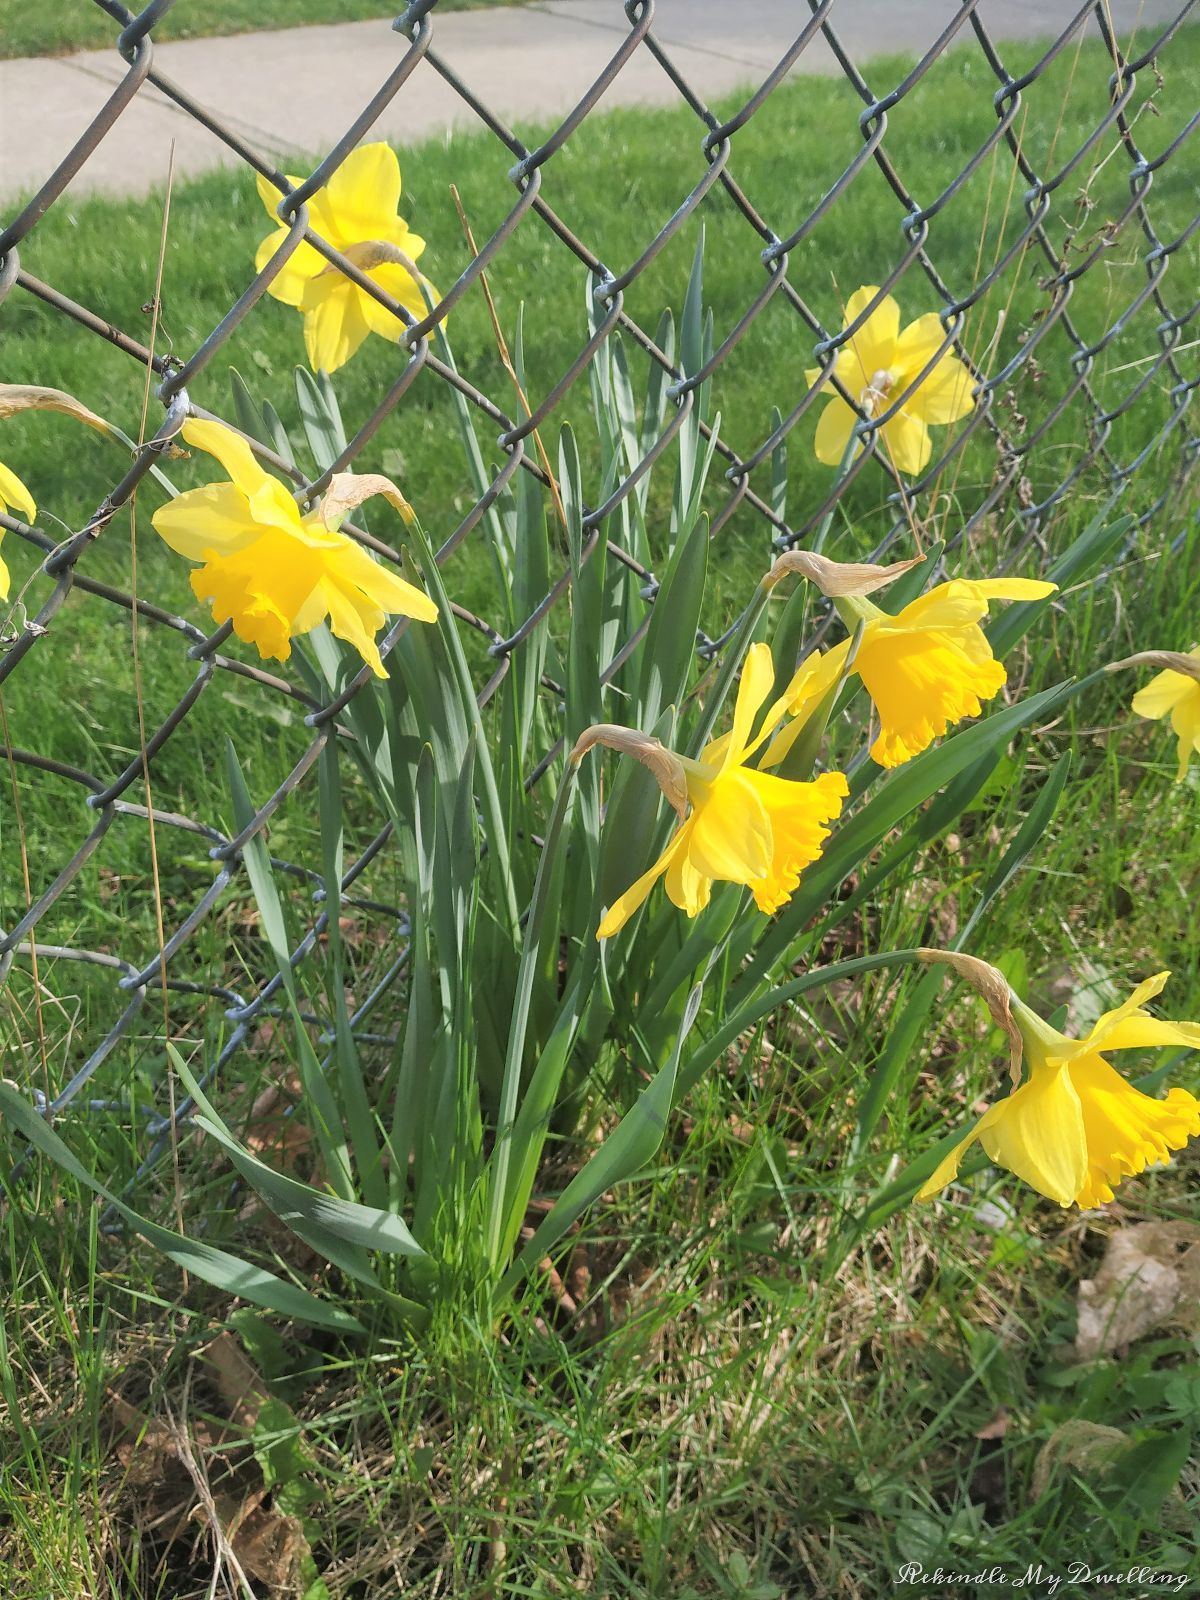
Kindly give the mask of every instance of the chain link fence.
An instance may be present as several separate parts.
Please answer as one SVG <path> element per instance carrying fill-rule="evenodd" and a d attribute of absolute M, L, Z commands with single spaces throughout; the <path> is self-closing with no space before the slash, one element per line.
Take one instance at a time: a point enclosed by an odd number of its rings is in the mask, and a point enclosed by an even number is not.
<path fill-rule="evenodd" d="M 655 29 L 655 0 L 610 0 L 627 29 L 589 89 L 542 143 L 530 150 L 486 105 L 488 84 L 466 81 L 438 49 L 437 0 L 418 0 L 378 35 L 395 64 L 325 158 L 298 187 L 155 65 L 154 28 L 176 0 L 155 0 L 138 16 L 111 0 L 94 0 L 110 18 L 125 77 L 31 201 L 0 231 L 0 302 L 32 297 L 54 318 L 56 337 L 104 340 L 153 373 L 152 434 L 84 526 L 64 541 L 3 515 L 0 525 L 39 552 L 48 589 L 35 615 L 9 614 L 0 661 L 3 695 L 37 695 L 39 657 L 71 622 L 63 604 L 74 591 L 137 618 L 141 638 L 165 641 L 186 662 L 191 682 L 173 703 L 146 677 L 144 728 L 119 730 L 131 756 L 116 772 L 50 758 L 4 741 L 17 832 L 22 792 L 57 780 L 63 798 L 61 862 L 40 880 L 24 864 L 23 913 L 0 930 L 0 979 L 30 976 L 26 1062 L 15 1069 L 47 1112 L 84 1107 L 134 1122 L 142 1173 L 161 1157 L 188 1104 L 172 1097 L 161 1046 L 164 1009 L 192 1008 L 212 1041 L 206 1077 L 220 1074 L 278 1012 L 279 978 L 258 982 L 245 961 L 214 973 L 211 940 L 197 960 L 197 934 L 247 895 L 240 855 L 249 837 L 267 831 L 338 732 L 338 715 L 371 677 L 365 667 L 336 700 L 322 704 L 298 681 L 239 658 L 229 623 L 213 632 L 97 579 L 91 556 L 189 414 L 189 388 L 257 309 L 288 252 L 302 240 L 406 324 L 398 373 L 328 471 L 310 483 L 290 468 L 298 499 L 313 501 L 336 471 L 374 460 L 367 446 L 420 382 L 454 387 L 496 443 L 493 481 L 440 547 L 439 564 L 455 558 L 520 472 L 549 483 L 532 436 L 556 418 L 605 342 L 618 330 L 666 374 L 667 424 L 586 520 L 585 560 L 601 540 L 632 572 L 648 604 L 644 623 L 617 651 L 604 676 L 615 675 L 645 635 L 656 577 L 612 536 L 614 514 L 676 437 L 703 384 L 719 391 L 730 357 L 772 303 L 784 306 L 820 375 L 749 452 L 714 440 L 725 473 L 710 532 L 719 541 L 732 520 L 764 531 L 763 550 L 804 544 L 838 501 L 875 475 L 886 511 L 879 551 L 911 525 L 976 436 L 991 440 L 991 478 L 958 498 L 952 542 L 995 537 L 1002 565 L 1032 566 L 1055 514 L 1073 492 L 1117 495 L 1167 543 L 1181 538 L 1176 498 L 1200 445 L 1187 414 L 1200 377 L 1193 357 L 1199 307 L 1186 253 L 1200 216 L 1180 231 L 1160 231 L 1155 186 L 1194 169 L 1197 113 L 1144 154 L 1137 120 L 1200 0 L 1188 0 L 1164 23 L 1142 27 L 1127 54 L 1105 0 L 1057 22 L 1031 69 L 1015 75 L 987 26 L 987 0 L 945 5 L 943 29 L 899 81 L 869 82 L 838 39 L 837 0 L 798 4 L 795 42 L 732 115 L 718 116 L 694 89 Z M 153 88 L 202 124 L 243 164 L 279 186 L 290 238 L 186 359 L 164 355 L 22 268 L 21 251 L 136 95 Z M 308 203 L 423 64 L 435 71 L 511 161 L 512 206 L 430 314 L 418 319 L 310 228 Z M 874 307 L 841 329 L 822 319 L 805 242 L 871 169 L 885 181 L 892 208 L 877 221 L 890 258 L 874 303 L 902 283 L 907 305 L 939 311 L 948 349 L 965 361 L 975 381 L 975 408 L 915 480 L 902 478 L 880 446 L 881 430 L 907 396 L 872 416 L 834 374 L 834 360 Z M 543 179 L 634 57 L 650 55 L 693 117 L 697 181 L 628 267 L 604 261 L 545 198 Z M 544 228 L 590 279 L 594 312 L 590 337 L 530 414 L 514 418 L 507 395 L 486 393 L 437 354 L 434 328 L 472 295 L 518 229 Z M 220 683 L 263 694 L 304 729 L 305 748 L 241 832 L 153 805 L 155 766 L 200 699 Z M 761 173 L 739 166 L 739 139 L 822 36 L 858 103 L 853 157 L 805 216 L 764 216 L 753 199 Z M 716 206 L 734 222 L 746 300 L 700 367 L 686 375 L 626 308 L 627 294 L 678 232 Z M 212 881 L 196 898 L 164 897 L 158 917 L 97 942 L 76 899 L 83 873 L 103 866 L 107 840 L 151 822 L 160 841 L 176 835 L 211 861 Z M 991 125 L 939 194 L 893 159 L 888 129 L 952 43 Z M 343 881 L 343 905 L 374 931 L 352 1022 L 359 1039 L 388 1042 L 388 997 L 405 971 L 405 911 L 364 888 L 389 848 L 389 828 L 362 840 Z M 790 524 L 770 478 L 781 442 L 835 391 L 857 411 L 861 452 L 846 475 Z M 1026 102 L 1085 34 L 1102 42 L 1110 70 L 1085 140 L 1042 167 L 1021 138 Z M 938 226 L 970 180 L 1003 157 L 1010 202 L 1003 245 L 964 284 L 939 271 Z M 47 1064 L 45 1010 L 54 998 L 44 979 L 81 963 L 109 994 L 111 1013 Z M 989 371 L 962 335 L 969 314 L 1023 274 L 1036 280 L 1038 302 L 1011 354 Z M 507 633 L 463 609 L 493 668 L 479 698 L 485 704 L 541 620 L 568 601 L 569 571 L 565 568 L 527 619 Z M 1138 264 L 1137 292 L 1108 305 L 1102 329 L 1090 332 L 1072 313 L 1080 280 L 1106 271 L 1116 249 Z M 298 969 L 326 933 L 320 873 L 276 856 L 307 904 L 307 929 L 291 955 Z M 142 1105 L 94 1097 L 94 1077 L 119 1046 L 129 1051 L 129 1078 L 142 1074 Z M 1099 168 L 1120 173 L 1123 201 L 1092 216 L 1087 192 Z M 1082 194 L 1079 225 L 1055 237 L 1059 201 Z M 711 657 L 723 640 L 700 636 L 697 649 Z M 804 162 L 800 148 L 777 152 L 779 161 Z M 366 540 L 386 561 L 399 559 L 385 544 Z M 404 622 L 380 643 L 385 660 Z M 1153 489 L 1136 495 L 1153 459 Z M 288 464 L 255 444 L 276 471 Z"/>

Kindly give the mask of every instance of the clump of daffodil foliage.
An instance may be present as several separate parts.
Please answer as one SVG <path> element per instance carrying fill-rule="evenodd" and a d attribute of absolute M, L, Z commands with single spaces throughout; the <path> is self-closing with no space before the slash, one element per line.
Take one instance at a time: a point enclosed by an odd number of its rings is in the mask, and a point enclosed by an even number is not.
<path fill-rule="evenodd" d="M 940 543 L 877 565 L 842 532 L 841 560 L 823 554 L 830 518 L 808 548 L 766 552 L 715 652 L 697 653 L 698 629 L 713 629 L 706 485 L 712 455 L 706 384 L 689 384 L 680 412 L 650 368 L 639 408 L 619 333 L 599 342 L 591 366 L 594 427 L 583 451 L 565 427 L 550 472 L 494 462 L 464 403 L 458 413 L 463 480 L 486 506 L 475 534 L 496 564 L 500 674 L 481 675 L 453 603 L 463 557 L 447 510 L 373 472 L 387 426 L 349 445 L 330 378 L 372 334 L 400 343 L 419 320 L 452 362 L 437 292 L 417 267 L 426 245 L 400 215 L 400 163 L 386 144 L 358 148 L 308 200 L 303 229 L 286 203 L 296 177 L 258 185 L 278 228 L 257 251 L 272 297 L 299 313 L 310 367 L 297 372 L 314 460 L 288 483 L 277 430 L 240 389 L 239 429 L 196 413 L 178 434 L 196 480 L 153 515 L 158 535 L 193 566 L 191 585 L 213 620 L 337 711 L 319 755 L 324 937 L 309 961 L 293 964 L 287 887 L 277 878 L 245 775 L 230 752 L 232 808 L 292 1037 L 320 1178 L 277 1172 L 225 1125 L 207 1061 L 174 1056 L 202 1134 L 331 1271 L 319 1292 L 245 1257 L 158 1227 L 116 1201 L 127 1220 L 194 1273 L 286 1315 L 353 1331 L 369 1316 L 419 1327 L 437 1304 L 466 1294 L 497 1317 L 596 1198 L 655 1159 L 671 1109 L 766 1018 L 831 982 L 920 961 L 944 962 L 983 993 L 1009 1041 L 1010 1089 L 964 1131 L 956 1127 L 859 1213 L 876 1225 L 895 1207 L 969 1180 L 961 1165 L 972 1146 L 1059 1205 L 1090 1207 L 1200 1133 L 1200 1103 L 1181 1085 L 1145 1093 L 1108 1061 L 1115 1051 L 1200 1048 L 1200 1024 L 1162 1020 L 1147 1009 L 1167 975 L 1151 978 L 1078 1040 L 1041 1019 L 994 966 L 961 950 L 868 950 L 822 965 L 824 934 L 911 865 L 934 801 L 942 829 L 982 797 L 1007 749 L 1114 668 L 1161 667 L 1132 703 L 1140 717 L 1172 717 L 1182 771 L 1200 744 L 1200 657 L 1158 647 L 1026 697 L 1011 691 L 1005 658 L 1126 535 L 1130 520 L 1098 518 L 1041 573 L 975 573 Z M 931 309 L 903 326 L 898 301 L 867 285 L 846 301 L 836 353 L 806 379 L 829 388 L 799 492 L 829 496 L 821 465 L 846 473 L 867 445 L 911 478 L 929 466 L 934 434 L 971 415 L 979 376 Z M 395 1047 L 366 1061 L 346 1011 L 347 966 L 337 921 L 344 885 L 343 751 L 389 840 L 405 914 Z M 968 931 L 1028 853 L 1065 792 L 1064 759 L 976 896 Z M 712 355 L 698 249 L 679 327 L 664 319 L 661 347 L 692 378 Z M 59 1135 L 3 1084 L 2 1109 L 34 1144 L 78 1170 Z M 30 490 L 0 466 L 0 509 L 36 516 Z M 560 1153 L 550 1198 L 531 1208 L 550 1136 Z M 858 1113 L 856 1149 L 876 1139 L 882 1107 L 876 1094 Z M 319 1059 L 312 1016 L 330 1019 L 331 1057 Z M 569 604 L 547 606 L 565 552 Z M 588 286 L 592 331 L 604 313 Z"/>

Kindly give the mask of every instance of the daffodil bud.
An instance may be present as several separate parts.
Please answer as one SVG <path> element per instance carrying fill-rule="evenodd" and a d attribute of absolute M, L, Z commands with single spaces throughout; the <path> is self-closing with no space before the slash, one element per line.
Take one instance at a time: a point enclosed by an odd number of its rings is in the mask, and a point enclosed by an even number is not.
<path fill-rule="evenodd" d="M 1144 651 L 1110 664 L 1105 670 L 1112 672 L 1138 666 L 1158 667 L 1161 671 L 1179 674 L 1200 683 L 1200 649 L 1187 654 L 1181 652 L 1152 650 Z"/>
<path fill-rule="evenodd" d="M 112 433 L 111 425 L 69 394 L 54 388 L 26 385 L 0 384 L 0 421 L 27 410 L 49 410 L 70 416 L 105 434 Z"/>
<path fill-rule="evenodd" d="M 687 816 L 688 796 L 685 767 L 680 757 L 663 745 L 658 739 L 639 731 L 612 724 L 598 724 L 587 728 L 578 738 L 570 756 L 573 765 L 578 766 L 584 755 L 598 744 L 637 760 L 650 771 L 664 796 L 682 820 Z"/>
<path fill-rule="evenodd" d="M 1021 1005 L 1012 993 L 1007 980 L 999 969 L 980 959 L 961 952 L 922 948 L 917 952 L 922 962 L 949 966 L 978 992 L 985 1001 L 994 1022 L 1006 1035 L 1009 1045 L 1011 1078 L 1014 1085 L 1020 1082 L 1024 1037 L 1012 1009 Z"/>
<path fill-rule="evenodd" d="M 414 518 L 412 507 L 392 481 L 383 475 L 371 474 L 339 473 L 332 477 L 320 504 L 320 512 L 323 525 L 331 531 L 337 531 L 345 517 L 350 511 L 374 496 L 381 495 L 398 510 L 406 523 L 413 524 Z"/>
<path fill-rule="evenodd" d="M 764 585 L 768 590 L 789 574 L 797 574 L 812 583 L 827 597 L 835 599 L 864 596 L 885 586 L 925 559 L 919 556 L 883 566 L 869 563 L 840 563 L 812 551 L 788 551 L 777 558 L 764 580 Z"/>
<path fill-rule="evenodd" d="M 382 265 L 390 264 L 403 266 L 414 278 L 421 276 L 409 254 L 388 240 L 370 239 L 344 245 L 341 252 L 355 267 L 367 274 Z M 329 262 L 317 276 L 322 278 L 330 274 L 341 274 L 341 267 Z"/>

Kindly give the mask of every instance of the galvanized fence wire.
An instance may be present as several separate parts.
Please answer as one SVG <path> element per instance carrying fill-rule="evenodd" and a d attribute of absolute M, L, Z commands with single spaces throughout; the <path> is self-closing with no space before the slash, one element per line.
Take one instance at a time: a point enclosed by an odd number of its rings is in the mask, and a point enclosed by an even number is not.
<path fill-rule="evenodd" d="M 119 998 L 115 1020 L 63 1084 L 29 1090 L 47 1115 L 72 1105 L 121 1114 L 125 1104 L 87 1095 L 92 1077 L 121 1042 L 135 1038 L 151 992 L 165 988 L 223 1013 L 224 1031 L 204 1078 L 216 1077 L 281 1005 L 278 975 L 249 993 L 186 972 L 180 953 L 215 910 L 245 885 L 242 851 L 309 775 L 337 729 L 337 717 L 371 677 L 364 667 L 339 696 L 322 704 L 295 681 L 224 652 L 231 624 L 212 632 L 92 577 L 87 555 L 181 428 L 192 407 L 187 387 L 220 353 L 303 241 L 405 324 L 402 369 L 330 468 L 311 482 L 254 440 L 260 458 L 293 480 L 300 503 L 312 503 L 334 474 L 357 460 L 421 375 L 453 387 L 497 437 L 502 458 L 492 482 L 436 554 L 441 565 L 468 539 L 520 470 L 548 481 L 529 440 L 555 413 L 616 329 L 668 375 L 668 421 L 642 457 L 585 518 L 584 561 L 605 538 L 608 553 L 633 571 L 652 602 L 656 576 L 606 533 L 611 517 L 677 436 L 702 384 L 712 381 L 771 302 L 783 301 L 799 318 L 821 375 L 754 450 L 741 455 L 717 437 L 727 490 L 710 523 L 714 539 L 738 512 L 764 524 L 776 549 L 803 544 L 862 473 L 884 474 L 891 521 L 878 552 L 903 533 L 926 492 L 981 429 L 992 437 L 998 468 L 957 524 L 951 543 L 967 539 L 1003 504 L 1014 533 L 1004 554 L 1011 565 L 1036 544 L 1052 512 L 1082 479 L 1119 494 L 1151 459 L 1173 453 L 1160 493 L 1136 512 L 1139 527 L 1160 514 L 1195 463 L 1200 444 L 1186 417 L 1199 380 L 1180 361 L 1200 320 L 1194 285 L 1182 280 L 1169 300 L 1171 261 L 1195 234 L 1200 216 L 1166 239 L 1155 225 L 1153 183 L 1197 131 L 1198 112 L 1153 159 L 1140 150 L 1131 109 L 1140 76 L 1156 73 L 1200 0 L 1183 0 L 1176 14 L 1124 54 L 1106 0 L 1081 5 L 1025 73 L 1014 77 L 985 25 L 986 0 L 964 0 L 902 81 L 882 93 L 864 77 L 837 36 L 835 0 L 812 0 L 794 42 L 734 114 L 721 120 L 694 89 L 655 31 L 655 0 L 612 0 L 628 29 L 586 93 L 538 147 L 529 150 L 436 47 L 437 0 L 417 0 L 390 25 L 396 65 L 318 166 L 298 186 L 155 65 L 154 27 L 177 0 L 155 0 L 137 15 L 112 0 L 94 0 L 111 19 L 126 76 L 27 206 L 0 233 L 0 298 L 28 294 L 81 331 L 113 344 L 155 375 L 159 424 L 85 525 L 64 543 L 4 515 L 0 524 L 41 553 L 52 588 L 35 617 L 10 621 L 0 657 L 0 690 L 18 670 L 31 692 L 39 653 L 72 589 L 137 615 L 139 626 L 175 637 L 194 677 L 115 778 L 6 744 L 3 755 L 14 784 L 47 774 L 77 787 L 91 824 L 81 844 L 0 938 L 0 982 L 15 962 L 82 963 L 111 976 Z M 162 355 L 21 267 L 20 250 L 138 93 L 151 85 L 280 189 L 288 239 L 186 360 Z M 309 203 L 425 61 L 511 157 L 512 207 L 434 308 L 417 318 L 310 227 Z M 694 116 L 702 175 L 630 265 L 613 267 L 592 250 L 543 195 L 543 174 L 638 52 L 651 55 Z M 436 328 L 471 291 L 517 228 L 536 218 L 591 276 L 595 329 L 553 387 L 520 419 L 440 358 L 432 345 Z M 136 798 L 156 759 L 218 677 L 245 680 L 289 704 L 311 734 L 306 750 L 246 827 L 231 836 L 207 820 L 148 807 Z M 70 892 L 115 825 L 152 822 L 201 842 L 218 869 L 210 886 L 151 946 L 119 954 L 86 943 L 39 943 L 37 927 Z M 755 176 L 735 161 L 738 138 L 820 35 L 858 98 L 860 147 L 814 208 L 798 219 L 765 219 L 754 203 Z M 720 192 L 745 224 L 747 259 L 756 255 L 762 282 L 699 370 L 686 375 L 626 310 L 627 291 L 711 194 Z M 790 264 L 801 246 L 870 165 L 892 191 L 901 253 L 874 297 L 849 327 L 831 329 L 817 316 Z M 885 139 L 892 118 L 953 41 L 988 67 L 994 125 L 940 194 L 926 195 L 898 170 Z M 835 374 L 835 359 L 886 295 L 915 272 L 937 303 L 945 339 L 918 378 L 873 416 Z M 1052 171 L 1037 172 L 1020 136 L 1025 95 L 1087 29 L 1102 39 L 1113 68 L 1089 136 Z M 989 268 L 966 286 L 945 280 L 931 252 L 931 224 L 999 148 L 1008 150 L 1021 182 L 1019 223 Z M 791 526 L 761 486 L 777 446 L 834 392 L 855 410 L 861 453 L 823 501 Z M 964 360 L 975 382 L 973 410 L 916 480 L 906 481 L 881 447 L 882 432 L 946 350 Z M 1016 265 L 1040 260 L 1048 298 L 1035 325 L 1000 371 L 983 371 L 962 339 L 965 318 Z M 1125 205 L 1072 254 L 1048 229 L 1054 197 L 1110 144 L 1128 169 Z M 404 909 L 355 895 L 355 884 L 390 842 L 390 825 L 371 839 L 344 873 L 342 903 L 391 926 L 383 968 L 354 1007 L 351 1026 L 360 1040 L 388 1040 L 371 1021 L 406 965 Z M 1136 242 L 1145 282 L 1090 342 L 1072 317 L 1072 293 L 1118 240 Z M 1022 437 L 1004 407 L 1010 384 L 1051 336 L 1066 341 L 1069 382 L 1047 415 Z M 509 635 L 458 607 L 459 620 L 480 632 L 496 669 L 479 697 L 486 704 L 535 627 L 570 589 L 565 569 L 541 602 Z M 1153 317 L 1153 339 L 1136 377 L 1114 403 L 1103 400 L 1095 382 L 1098 361 L 1144 311 Z M 1065 415 L 1075 419 L 1077 446 L 1065 474 L 1038 497 L 1029 471 L 1049 433 Z M 1170 413 L 1127 461 L 1113 453 L 1113 424 L 1167 387 Z M 319 873 L 273 856 L 275 867 L 312 890 L 313 918 L 291 955 L 293 969 L 309 959 L 328 927 Z M 143 1109 L 144 1174 L 162 1155 L 189 1101 L 167 1104 Z M 649 615 L 605 670 L 610 680 L 639 646 Z M 399 621 L 380 644 L 385 659 L 407 624 Z M 697 650 L 711 657 L 725 640 L 699 636 Z M 359 534 L 386 561 L 399 559 L 387 545 Z M 553 764 L 554 750 L 536 768 L 534 782 Z"/>

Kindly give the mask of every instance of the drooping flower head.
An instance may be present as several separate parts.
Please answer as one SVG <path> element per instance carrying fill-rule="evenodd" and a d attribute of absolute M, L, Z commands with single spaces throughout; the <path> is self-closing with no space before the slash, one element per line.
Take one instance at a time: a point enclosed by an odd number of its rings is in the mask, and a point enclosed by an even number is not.
<path fill-rule="evenodd" d="M 1114 1050 L 1180 1045 L 1200 1050 L 1200 1023 L 1162 1021 L 1144 1010 L 1144 1003 L 1161 992 L 1170 974 L 1163 972 L 1143 982 L 1123 1005 L 1101 1016 L 1085 1039 L 1072 1041 L 1010 995 L 1011 1011 L 1025 1046 L 1027 1069 L 1024 1081 L 1006 1098 L 991 1106 L 965 1138 L 946 1156 L 917 1196 L 928 1200 L 955 1177 L 965 1150 L 979 1140 L 989 1157 L 1062 1206 L 1093 1207 L 1113 1199 L 1113 1190 L 1125 1176 L 1141 1173 L 1148 1164 L 1163 1163 L 1200 1132 L 1200 1102 L 1186 1090 L 1174 1086 L 1161 1101 L 1134 1088 L 1105 1059 Z"/>
<path fill-rule="evenodd" d="M 995 658 L 980 624 L 992 599 L 1029 600 L 1046 598 L 1057 586 L 1042 580 L 1013 579 L 949 580 L 912 601 L 894 616 L 884 612 L 859 593 L 843 594 L 827 587 L 849 628 L 863 624 L 853 664 L 872 698 L 881 726 L 869 754 L 883 767 L 895 767 L 915 757 L 956 722 L 981 713 L 982 701 L 994 697 L 1008 680 L 1004 665 Z M 847 640 L 829 652 L 826 659 L 831 669 L 844 663 L 852 641 Z M 836 571 L 840 564 L 826 563 Z"/>
<path fill-rule="evenodd" d="M 231 479 L 184 492 L 153 514 L 153 526 L 173 550 L 202 566 L 191 574 L 192 588 L 201 602 L 210 602 L 218 624 L 231 620 L 238 638 L 255 645 L 264 658 L 288 659 L 292 638 L 307 632 L 328 618 L 332 632 L 356 648 L 378 677 L 387 677 L 374 637 L 391 613 L 435 622 L 438 608 L 424 592 L 387 570 L 344 533 L 328 526 L 337 478 L 321 507 L 303 516 L 290 493 L 257 462 L 245 440 L 221 423 L 189 419 L 181 431 L 184 442 L 217 458 Z M 386 479 L 350 479 L 377 493 Z M 342 490 L 337 500 L 341 511 L 359 497 Z M 396 501 L 400 493 L 387 485 Z"/>
<path fill-rule="evenodd" d="M 836 355 L 834 370 L 843 387 L 857 399 L 861 409 L 869 418 L 882 414 L 915 381 L 945 341 L 945 331 L 936 313 L 925 313 L 901 330 L 898 303 L 888 294 Z M 971 412 L 973 380 L 967 367 L 947 349 L 896 414 L 881 426 L 882 440 L 897 471 L 915 476 L 925 468 L 933 451 L 928 426 L 951 424 Z M 858 416 L 840 395 L 832 391 L 815 430 L 815 453 L 820 462 L 834 467 L 841 463 Z M 847 302 L 843 328 L 849 328 L 879 292 L 877 286 L 860 287 Z M 805 372 L 810 388 L 821 375 L 816 367 Z"/>
<path fill-rule="evenodd" d="M 27 523 L 32 523 L 36 517 L 36 506 L 27 488 L 12 471 L 0 463 L 0 512 L 7 514 L 13 509 L 20 513 Z M 4 560 L 0 557 L 0 600 L 8 600 L 10 581 L 9 570 Z M 1 538 L 4 530 L 0 530 Z"/>
<path fill-rule="evenodd" d="M 1200 753 L 1200 647 L 1190 652 L 1188 659 L 1197 662 L 1196 677 L 1184 671 L 1169 669 L 1160 673 L 1134 695 L 1131 708 L 1137 715 L 1151 719 L 1159 719 L 1169 714 L 1172 728 L 1178 739 L 1178 760 L 1177 781 L 1183 781 L 1192 752 Z"/>
<path fill-rule="evenodd" d="M 426 308 L 415 263 L 425 249 L 425 240 L 411 231 L 398 213 L 401 183 L 398 159 L 388 144 L 378 142 L 356 148 L 308 202 L 310 227 L 415 316 L 424 317 Z M 269 286 L 269 294 L 303 313 L 306 345 L 311 368 L 332 373 L 349 360 L 371 331 L 394 342 L 402 336 L 405 324 L 303 240 Z M 259 245 L 255 265 L 260 272 L 285 242 L 289 229 L 280 227 Z M 261 174 L 257 181 L 258 192 L 271 218 L 276 221 L 281 192 Z M 303 180 L 288 174 L 288 182 L 297 187 Z"/>
<path fill-rule="evenodd" d="M 692 918 L 708 905 L 714 880 L 748 885 L 761 911 L 772 913 L 788 900 L 798 884 L 802 870 L 819 856 L 831 821 L 837 817 L 849 788 L 842 773 L 825 773 L 811 782 L 794 782 L 746 766 L 787 710 L 786 695 L 769 710 L 756 737 L 751 735 L 757 717 L 774 684 L 774 667 L 769 646 L 755 643 L 748 652 L 739 685 L 731 732 L 706 746 L 698 762 L 658 749 L 672 772 L 680 821 L 660 858 L 607 910 L 596 935 L 602 939 L 613 936 L 643 903 L 661 876 L 670 900 Z M 614 741 L 585 734 L 577 747 L 577 756 L 594 743 Z"/>

